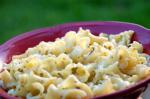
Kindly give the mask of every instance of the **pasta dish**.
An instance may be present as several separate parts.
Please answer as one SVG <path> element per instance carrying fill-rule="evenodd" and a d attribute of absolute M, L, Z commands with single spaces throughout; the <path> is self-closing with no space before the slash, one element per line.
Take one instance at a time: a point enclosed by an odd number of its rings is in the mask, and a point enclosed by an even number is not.
<path fill-rule="evenodd" d="M 97 36 L 92 34 L 89 29 L 85 30 L 81 28 L 77 32 L 73 31 L 67 32 L 64 37 L 58 38 L 54 41 L 44 42 L 45 41 L 40 42 L 37 46 L 30 48 L 23 54 L 19 55 L 14 55 L 11 62 L 7 64 L 3 62 L 3 67 L 6 67 L 2 70 L 0 70 L 0 86 L 7 91 L 9 95 L 26 98 L 27 99 L 88 99 L 94 97 L 111 93 L 124 89 L 131 86 L 141 80 L 149 76 L 150 74 L 150 69 L 148 61 L 150 56 L 144 53 L 143 52 L 143 48 L 141 44 L 136 41 L 131 42 L 131 38 L 134 33 L 132 30 L 124 31 L 118 34 L 109 34 L 101 33 Z"/>

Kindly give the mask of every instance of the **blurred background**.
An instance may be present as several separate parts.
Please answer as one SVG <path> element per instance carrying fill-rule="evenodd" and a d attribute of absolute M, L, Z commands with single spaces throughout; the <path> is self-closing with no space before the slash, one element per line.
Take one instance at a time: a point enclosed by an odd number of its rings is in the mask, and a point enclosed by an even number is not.
<path fill-rule="evenodd" d="M 150 0 L 0 0 L 0 44 L 4 43 L 6 41 L 16 35 L 38 28 L 47 27 L 51 26 L 65 23 L 69 22 L 86 21 L 120 21 L 136 23 L 144 26 L 148 28 L 150 28 Z M 147 94 L 144 95 L 144 99 L 150 99 L 150 93 L 149 91 L 149 95 L 147 91 Z M 150 90 L 150 86 L 149 89 Z"/>
<path fill-rule="evenodd" d="M 148 28 L 150 28 L 150 0 L 0 0 L 0 44 L 4 43 L 6 41 L 12 37 L 21 33 L 29 31 L 37 28 L 53 26 L 54 25 L 70 22 L 83 21 L 111 21 L 109 20 L 118 21 L 133 22 L 144 26 Z"/>

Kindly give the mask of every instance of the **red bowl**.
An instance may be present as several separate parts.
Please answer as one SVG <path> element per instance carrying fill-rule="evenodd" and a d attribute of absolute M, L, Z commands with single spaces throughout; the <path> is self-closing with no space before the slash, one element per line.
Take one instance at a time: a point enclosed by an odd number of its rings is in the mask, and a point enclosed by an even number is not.
<path fill-rule="evenodd" d="M 150 29 L 147 29 L 139 25 L 130 23 L 119 22 L 109 21 L 105 22 L 87 22 L 71 23 L 60 25 L 52 27 L 45 28 L 34 30 L 33 31 L 22 34 L 11 39 L 2 45 L 0 47 L 0 57 L 1 61 L 8 63 L 10 62 L 13 55 L 17 55 L 25 52 L 27 48 L 32 47 L 38 44 L 39 42 L 44 41 L 54 41 L 57 37 L 61 37 L 65 35 L 65 33 L 71 30 L 77 31 L 80 28 L 78 27 L 82 27 L 84 29 L 90 29 L 93 34 L 97 35 L 102 32 L 110 34 L 114 34 L 127 30 L 134 30 L 135 32 L 135 34 L 132 40 L 135 40 L 141 43 L 144 47 L 144 52 L 150 55 Z M 144 92 L 148 85 L 150 81 L 150 77 L 147 78 L 130 87 L 120 91 L 115 92 L 110 94 L 97 97 L 93 98 L 96 99 L 136 99 L 140 94 Z M 1 87 L 0 92 L 0 97 L 8 99 L 13 99 L 13 97 L 8 95 Z M 14 99 L 16 99 L 15 96 Z"/>

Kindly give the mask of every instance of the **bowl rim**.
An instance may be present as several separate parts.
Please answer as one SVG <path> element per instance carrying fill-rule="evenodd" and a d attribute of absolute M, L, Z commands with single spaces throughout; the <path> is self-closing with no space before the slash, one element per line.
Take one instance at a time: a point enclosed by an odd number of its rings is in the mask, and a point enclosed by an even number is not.
<path fill-rule="evenodd" d="M 28 37 L 32 35 L 34 35 L 38 33 L 45 32 L 51 30 L 59 30 L 69 27 L 75 26 L 79 26 L 83 25 L 81 26 L 101 25 L 109 24 L 112 25 L 117 25 L 130 26 L 136 28 L 143 29 L 141 30 L 146 31 L 150 33 L 150 29 L 146 28 L 143 26 L 133 23 L 126 22 L 114 21 L 90 21 L 88 22 L 79 22 L 67 23 L 54 26 L 50 27 L 43 28 L 37 29 L 31 30 L 33 31 L 26 32 L 12 38 L 1 45 L 0 46 L 0 51 L 7 46 L 12 44 L 14 42 L 22 39 L 28 36 Z M 118 91 L 108 94 L 95 97 L 93 97 L 94 99 L 101 98 L 105 98 L 114 96 L 119 95 L 123 95 L 125 93 L 133 91 L 136 89 L 138 89 L 148 84 L 149 82 L 150 84 L 150 77 L 146 77 L 148 78 L 142 80 L 137 83 L 126 88 L 119 91 Z"/>
<path fill-rule="evenodd" d="M 12 44 L 10 43 L 21 39 L 27 36 L 30 36 L 36 34 L 38 32 L 44 32 L 55 29 L 55 30 L 63 28 L 70 26 L 78 26 L 82 25 L 86 26 L 94 24 L 92 25 L 103 25 L 107 24 L 114 25 L 121 25 L 128 26 L 130 25 L 131 27 L 143 29 L 141 30 L 150 32 L 150 29 L 138 24 L 134 23 L 127 22 L 113 21 L 85 21 L 83 22 L 74 22 L 66 23 L 58 25 L 47 27 L 40 28 L 32 30 L 28 32 L 24 32 L 21 34 L 15 36 L 5 42 L 0 45 L 0 49 L 4 47 L 2 46 L 6 46 L 10 44 Z"/>

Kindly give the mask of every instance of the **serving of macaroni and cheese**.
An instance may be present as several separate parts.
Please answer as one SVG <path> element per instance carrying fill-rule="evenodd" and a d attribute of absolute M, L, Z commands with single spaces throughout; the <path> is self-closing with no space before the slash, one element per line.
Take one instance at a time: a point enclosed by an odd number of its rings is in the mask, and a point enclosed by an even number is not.
<path fill-rule="evenodd" d="M 122 32 L 118 34 L 114 35 L 109 35 L 104 33 L 100 33 L 99 36 L 96 36 L 91 33 L 90 30 L 83 30 L 81 27 L 78 32 L 72 31 L 67 32 L 65 36 L 61 38 L 57 38 L 54 42 L 45 42 L 43 41 L 38 45 L 32 48 L 29 48 L 25 53 L 20 55 L 16 55 L 12 57 L 12 61 L 8 64 L 5 63 L 3 64 L 5 68 L 0 74 L 1 88 L 8 90 L 7 93 L 13 96 L 23 97 L 27 99 L 88 99 L 94 97 L 111 93 L 124 89 L 134 84 L 150 75 L 150 69 L 148 61 L 149 59 L 149 55 L 143 53 L 143 48 L 141 44 L 135 41 L 130 42 L 131 38 L 134 33 L 135 32 L 131 30 Z"/>

